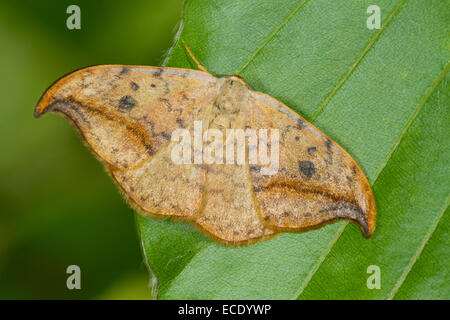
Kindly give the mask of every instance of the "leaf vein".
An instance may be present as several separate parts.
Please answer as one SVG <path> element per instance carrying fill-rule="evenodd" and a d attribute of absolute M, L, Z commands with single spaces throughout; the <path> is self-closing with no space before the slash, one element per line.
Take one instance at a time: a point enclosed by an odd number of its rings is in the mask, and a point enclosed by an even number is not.
<path fill-rule="evenodd" d="M 275 27 L 274 30 L 267 35 L 249 58 L 238 70 L 235 75 L 240 75 L 248 66 L 269 42 L 275 37 L 277 33 L 281 31 L 282 29 L 296 14 L 309 0 L 300 0 L 294 9 Z"/>
<path fill-rule="evenodd" d="M 441 82 L 445 77 L 449 69 L 450 65 L 449 62 L 432 84 L 425 93 L 423 97 L 403 128 L 401 132 L 393 144 L 378 168 L 375 173 L 372 179 L 375 183 L 377 179 L 380 174 L 384 169 L 403 138 L 404 136 L 415 120 L 425 104 L 427 103 L 433 93 L 437 88 Z"/>
<path fill-rule="evenodd" d="M 346 226 L 347 226 L 348 222 L 343 222 L 343 224 L 338 230 L 336 234 L 322 254 L 314 266 L 303 281 L 299 289 L 294 296 L 293 299 L 298 300 L 298 299 L 304 290 L 308 285 L 318 269 L 330 252 L 335 243 L 337 242 L 341 235 L 344 231 Z"/>
<path fill-rule="evenodd" d="M 186 260 L 185 266 L 181 269 L 179 273 L 175 275 L 166 283 L 160 288 L 162 288 L 166 289 L 170 287 L 173 282 L 185 272 L 187 268 L 185 267 L 188 265 L 193 261 L 195 257 L 201 253 L 205 248 L 210 246 L 213 243 L 209 242 L 206 242 L 200 246 L 197 250 L 191 257 L 187 262 Z M 163 290 L 158 290 L 158 300 L 159 298 L 159 293 Z"/>
<path fill-rule="evenodd" d="M 422 253 L 425 246 L 428 242 L 432 235 L 436 229 L 441 219 L 448 208 L 450 200 L 450 195 L 448 195 L 444 205 L 441 210 L 438 216 L 430 227 L 421 244 L 418 248 L 414 255 L 411 259 L 409 263 L 392 290 L 388 297 L 388 300 L 392 300 L 404 282 L 407 276 Z"/>
<path fill-rule="evenodd" d="M 310 122 L 313 122 L 324 110 L 331 100 L 333 98 L 353 72 L 356 69 L 367 54 L 373 47 L 384 31 L 403 6 L 408 0 L 400 0 L 397 4 L 383 22 L 383 23 L 376 33 L 374 33 L 365 46 L 354 62 L 350 67 L 343 75 L 336 84 L 331 90 L 310 118 Z"/>

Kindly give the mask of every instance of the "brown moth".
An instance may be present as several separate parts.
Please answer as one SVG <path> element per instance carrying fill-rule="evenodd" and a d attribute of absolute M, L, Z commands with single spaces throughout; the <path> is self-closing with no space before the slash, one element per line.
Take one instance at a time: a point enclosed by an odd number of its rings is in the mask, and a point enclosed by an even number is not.
<path fill-rule="evenodd" d="M 145 215 L 160 217 L 168 216 L 190 222 L 216 241 L 228 244 L 245 244 L 271 237 L 282 231 L 295 232 L 310 230 L 341 219 L 352 221 L 359 225 L 366 237 L 371 236 L 375 226 L 375 203 L 369 183 L 359 166 L 346 151 L 316 128 L 276 99 L 262 93 L 251 90 L 244 80 L 237 76 L 214 77 L 206 71 L 161 67 L 113 65 L 99 65 L 78 70 L 60 79 L 44 93 L 35 110 L 36 118 L 50 111 L 60 113 L 70 120 L 93 153 L 102 161 L 129 201 Z M 225 136 L 232 129 L 278 129 L 279 135 L 276 141 L 278 165 L 276 173 L 264 174 L 262 165 L 249 161 L 253 151 L 246 145 L 244 163 L 213 162 L 209 163 L 195 161 L 195 157 L 202 159 L 202 155 L 208 147 L 209 139 L 201 140 L 185 162 L 175 164 L 171 156 L 179 145 L 171 137 L 178 128 L 193 134 L 194 123 L 203 123 L 201 138 L 207 130 L 214 129 Z M 275 144 L 266 140 L 268 147 Z"/>

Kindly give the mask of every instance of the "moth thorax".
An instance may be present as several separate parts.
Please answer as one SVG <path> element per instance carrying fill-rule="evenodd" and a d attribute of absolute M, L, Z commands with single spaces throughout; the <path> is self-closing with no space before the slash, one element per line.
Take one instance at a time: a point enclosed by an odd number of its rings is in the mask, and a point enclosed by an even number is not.
<path fill-rule="evenodd" d="M 222 81 L 216 101 L 216 107 L 223 113 L 233 114 L 238 113 L 242 106 L 245 105 L 248 99 L 248 95 L 249 89 L 247 85 L 244 81 L 237 77 L 231 76 L 233 77 L 227 77 L 221 78 Z"/>

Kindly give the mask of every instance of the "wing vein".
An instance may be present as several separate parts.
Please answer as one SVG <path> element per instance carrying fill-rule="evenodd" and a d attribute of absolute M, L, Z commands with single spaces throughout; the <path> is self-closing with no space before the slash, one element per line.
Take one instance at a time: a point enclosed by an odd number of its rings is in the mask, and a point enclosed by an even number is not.
<path fill-rule="evenodd" d="M 208 181 L 208 170 L 206 170 L 206 164 L 204 171 L 205 169 L 204 185 L 202 190 L 201 201 L 200 206 L 198 212 L 193 216 L 195 217 L 199 217 L 203 212 L 206 206 L 207 183 Z M 207 115 L 207 127 L 209 130 L 210 121 L 213 107 L 214 103 L 211 103 L 210 108 Z M 202 147 L 202 151 L 203 153 L 203 149 Z"/>
<path fill-rule="evenodd" d="M 258 218 L 261 219 L 262 217 L 261 211 L 258 204 L 253 186 L 253 180 L 250 168 L 248 150 L 248 148 L 246 148 L 246 163 L 248 170 L 249 180 L 250 190 L 252 197 L 253 202 Z M 259 108 L 267 115 L 268 115 L 264 107 Z M 269 118 L 272 120 L 270 116 L 269 114 Z"/>

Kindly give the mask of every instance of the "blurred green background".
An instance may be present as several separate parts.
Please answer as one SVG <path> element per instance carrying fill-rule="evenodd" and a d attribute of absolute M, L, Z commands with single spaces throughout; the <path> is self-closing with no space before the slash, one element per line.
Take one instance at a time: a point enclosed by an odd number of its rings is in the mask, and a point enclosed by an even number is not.
<path fill-rule="evenodd" d="M 98 64 L 160 65 L 164 54 L 171 45 L 182 10 L 182 0 L 150 1 L 38 1 L 1 1 L 0 8 L 0 90 L 2 96 L 0 122 L 0 299 L 81 299 L 151 298 L 147 286 L 149 279 L 142 255 L 132 209 L 125 203 L 114 184 L 100 164 L 83 145 L 76 132 L 64 118 L 53 114 L 39 119 L 33 119 L 33 110 L 38 99 L 48 86 L 59 77 L 81 67 Z M 81 7 L 81 30 L 67 30 L 66 25 L 66 7 L 75 3 Z M 67 290 L 66 285 L 66 267 L 73 264 L 81 267 L 81 290 Z"/>

